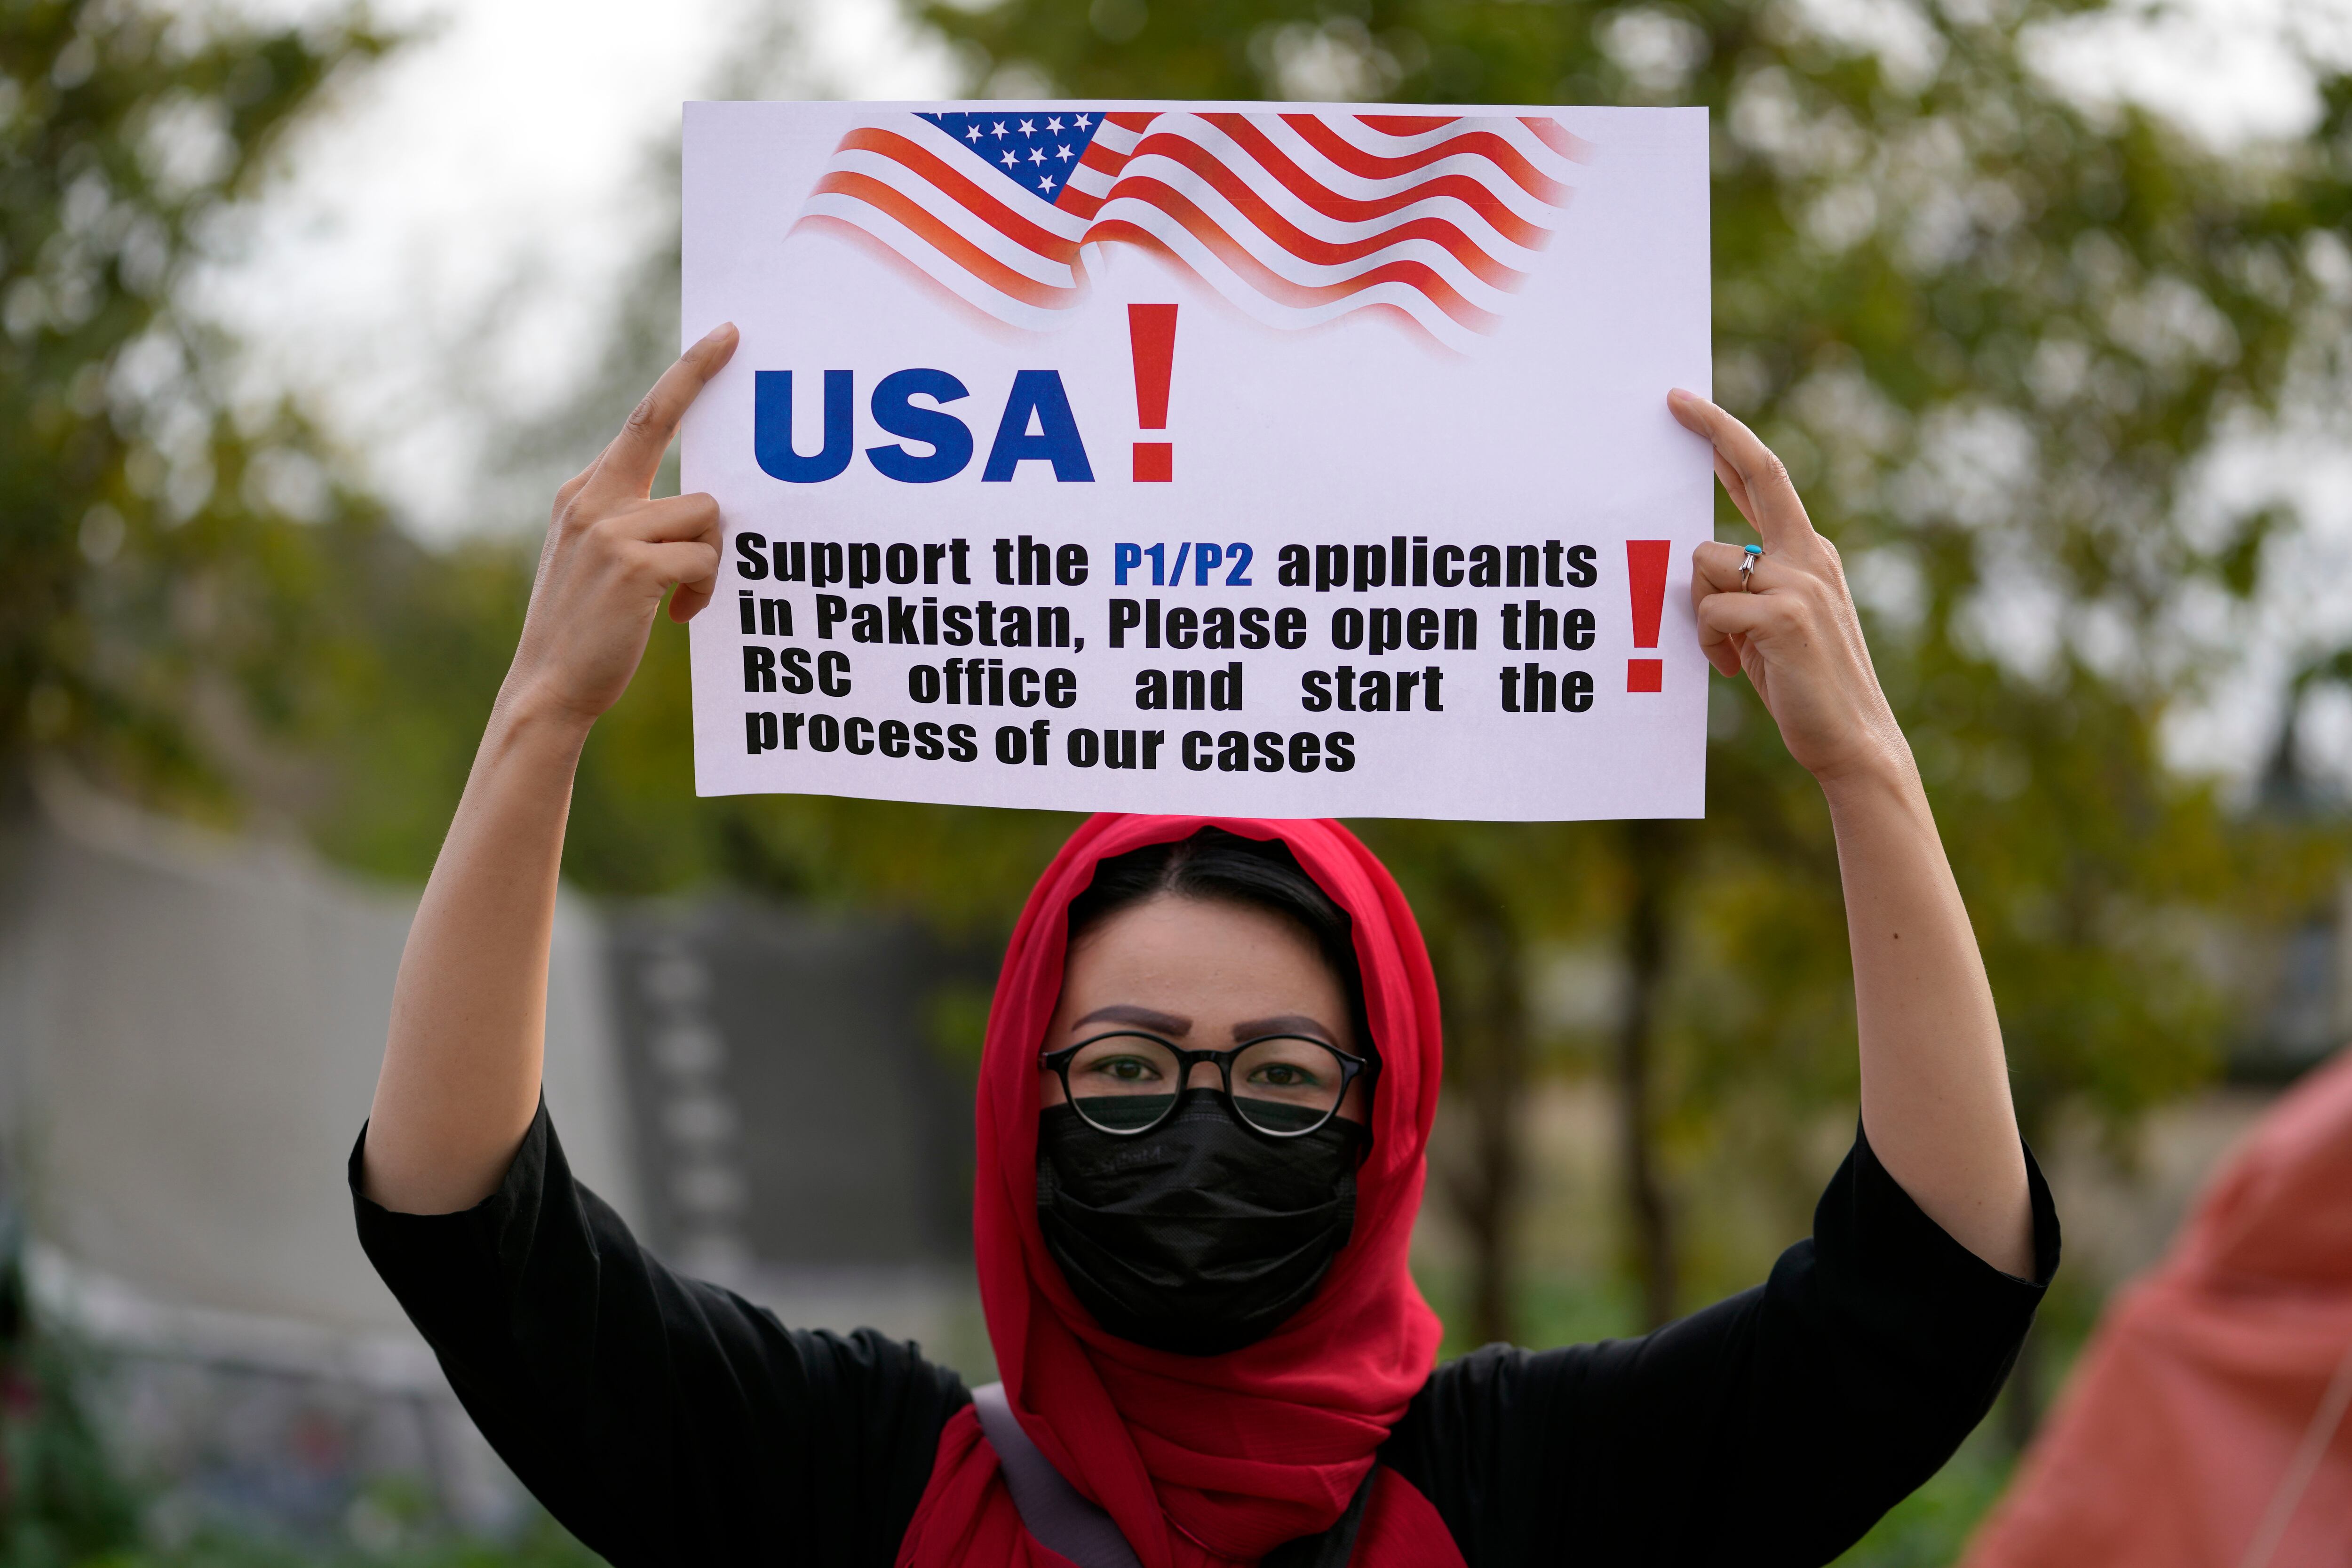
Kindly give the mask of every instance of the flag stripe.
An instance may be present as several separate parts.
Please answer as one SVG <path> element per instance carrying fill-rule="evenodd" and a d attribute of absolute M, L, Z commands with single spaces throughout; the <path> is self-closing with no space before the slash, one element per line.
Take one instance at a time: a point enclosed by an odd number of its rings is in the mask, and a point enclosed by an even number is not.
<path fill-rule="evenodd" d="M 1289 113 L 1279 118 L 1338 166 L 1368 178 L 1390 178 L 1415 172 L 1436 161 L 1465 152 L 1488 159 L 1523 190 L 1554 205 L 1565 204 L 1567 188 L 1538 172 L 1511 142 L 1488 131 L 1466 132 L 1436 146 L 1397 156 L 1381 156 L 1350 143 L 1318 116 Z"/>
<path fill-rule="evenodd" d="M 1443 128 L 1457 121 L 1459 117 L 1441 116 L 1365 115 L 1358 117 L 1363 124 L 1388 134 L 1408 136 Z"/>
<path fill-rule="evenodd" d="M 1589 163 L 1591 150 L 1590 144 L 1568 132 L 1555 121 L 1546 117 L 1522 117 L 1518 121 L 1559 156 L 1577 163 Z"/>
<path fill-rule="evenodd" d="M 860 174 L 843 172 L 829 175 L 820 184 L 820 197 L 830 195 L 849 198 L 842 206 L 813 200 L 806 210 L 820 211 L 853 223 L 858 221 L 857 203 L 877 210 L 916 234 L 960 267 L 1012 299 L 1032 305 L 1061 304 L 1076 290 L 1057 289 L 1011 269 L 959 233 L 928 209 L 892 188 Z"/>
<path fill-rule="evenodd" d="M 1219 124 L 1242 152 L 1311 210 L 1343 222 L 1360 223 L 1395 215 L 1436 197 L 1452 197 L 1475 213 L 1507 244 L 1530 250 L 1540 247 L 1549 237 L 1545 230 L 1524 220 L 1496 199 L 1489 188 L 1465 174 L 1444 174 L 1376 198 L 1348 197 L 1316 180 L 1253 126 Z M 1144 150 L 1155 152 L 1169 144 L 1181 145 L 1177 138 L 1147 138 Z"/>
<path fill-rule="evenodd" d="M 1464 175 L 1475 182 L 1486 205 L 1497 205 L 1534 228 L 1548 230 L 1559 219 L 1560 206 L 1534 198 L 1510 180 L 1501 177 L 1488 162 L 1474 155 L 1448 159 L 1445 163 L 1412 175 L 1379 179 L 1368 178 L 1332 163 L 1319 150 L 1280 120 L 1268 117 L 1254 125 L 1252 129 L 1320 186 L 1349 199 L 1376 201 L 1445 174 Z"/>
<path fill-rule="evenodd" d="M 839 191 L 842 176 L 852 174 L 888 186 L 1009 268 L 1042 283 L 1068 287 L 1076 281 L 1070 264 L 1076 240 L 1056 241 L 1055 255 L 1042 255 L 1007 236 L 983 214 L 974 212 L 960 202 L 937 200 L 937 195 L 917 171 L 878 154 L 853 151 L 843 154 L 819 184 L 819 192 Z"/>
<path fill-rule="evenodd" d="M 933 283 L 985 315 L 1017 327 L 1041 331 L 1055 330 L 1071 319 L 1071 308 L 1083 301 L 1084 292 L 1074 290 L 1058 305 L 1034 305 L 1002 292 L 931 246 L 927 240 L 879 210 L 867 208 L 850 214 L 823 209 L 821 203 L 844 204 L 842 197 L 825 195 L 798 214 L 792 232 L 835 232 L 852 244 Z"/>
<path fill-rule="evenodd" d="M 1329 128 L 1353 143 L 1381 156 L 1404 156 L 1434 147 L 1458 135 L 1472 132 L 1498 136 L 1514 147 L 1537 173 L 1563 184 L 1573 181 L 1575 171 L 1573 165 L 1588 160 L 1566 156 L 1537 133 L 1532 121 L 1497 118 L 1449 121 L 1449 127 L 1403 136 L 1376 130 L 1361 118 L 1329 124 Z"/>
<path fill-rule="evenodd" d="M 863 129 L 851 132 L 841 145 L 844 151 L 870 151 L 916 171 L 936 188 L 1010 238 L 1042 256 L 1064 257 L 1075 236 L 1057 235 L 1015 211 L 943 163 L 935 153 L 887 131 Z"/>
<path fill-rule="evenodd" d="M 1112 219 L 1105 224 L 1105 237 L 1157 251 L 1199 276 L 1246 314 L 1265 324 L 1288 331 L 1315 326 L 1373 307 L 1386 305 L 1446 347 L 1464 351 L 1475 344 L 1478 335 L 1437 309 L 1427 294 L 1408 282 L 1393 279 L 1372 281 L 1351 292 L 1335 292 L 1316 300 L 1278 299 L 1261 291 L 1245 273 L 1230 268 L 1222 255 L 1163 213 L 1143 209 L 1153 221 L 1150 226 Z"/>
<path fill-rule="evenodd" d="M 1097 237 L 1108 237 L 1112 225 L 1123 222 L 1165 237 L 1172 237 L 1171 224 L 1190 236 L 1269 299 L 1299 306 L 1318 304 L 1356 292 L 1374 282 L 1394 279 L 1412 283 L 1447 316 L 1477 331 L 1492 327 L 1495 315 L 1470 303 L 1454 286 L 1425 260 L 1394 259 L 1320 280 L 1286 277 L 1181 195 L 1163 186 L 1150 194 L 1157 199 L 1108 204 L 1113 213 L 1092 226 Z"/>
<path fill-rule="evenodd" d="M 1189 183 L 1165 182 L 1148 173 L 1123 177 L 1105 208 L 1108 212 L 1130 201 L 1169 208 L 1175 202 L 1191 210 L 1207 210 L 1211 220 L 1269 268 L 1297 281 L 1334 281 L 1362 267 L 1376 266 L 1400 249 L 1429 253 L 1428 260 L 1440 267 L 1454 286 L 1508 291 L 1525 276 L 1496 261 L 1466 242 L 1454 226 L 1433 220 L 1402 223 L 1350 244 L 1321 242 L 1286 225 L 1245 186 L 1187 188 Z"/>

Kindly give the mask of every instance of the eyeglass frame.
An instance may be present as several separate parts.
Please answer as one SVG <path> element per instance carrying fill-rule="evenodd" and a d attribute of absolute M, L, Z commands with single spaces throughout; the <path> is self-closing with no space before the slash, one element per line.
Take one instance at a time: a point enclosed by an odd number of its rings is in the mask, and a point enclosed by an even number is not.
<path fill-rule="evenodd" d="M 1156 1131 L 1172 1116 L 1197 1064 L 1207 1061 L 1217 1068 L 1227 1113 L 1248 1131 L 1278 1140 L 1302 1137 L 1319 1131 L 1337 1117 L 1349 1089 L 1360 1077 L 1366 1082 L 1368 1096 L 1378 1078 L 1378 1058 L 1355 1056 L 1318 1037 L 1281 1032 L 1257 1037 L 1223 1051 L 1188 1049 L 1150 1033 L 1131 1028 L 1108 1031 L 1039 1057 L 1039 1068 L 1054 1072 L 1062 1086 L 1066 1101 L 1089 1128 L 1114 1137 L 1139 1136 Z M 1260 1044 L 1285 1039 L 1315 1045 L 1329 1052 L 1341 1064 L 1342 1080 L 1329 1110 L 1314 1125 L 1285 1133 L 1259 1127 L 1238 1110 L 1231 1085 L 1231 1067 L 1240 1055 Z M 1176 1092 L 1170 1097 L 1170 1103 L 1152 1122 L 1125 1131 L 1104 1127 L 1077 1109 L 1079 1098 L 1072 1091 L 1068 1079 L 1069 1065 L 1079 1052 L 1103 1040 L 1134 1037 L 1159 1045 L 1175 1056 L 1180 1063 Z"/>

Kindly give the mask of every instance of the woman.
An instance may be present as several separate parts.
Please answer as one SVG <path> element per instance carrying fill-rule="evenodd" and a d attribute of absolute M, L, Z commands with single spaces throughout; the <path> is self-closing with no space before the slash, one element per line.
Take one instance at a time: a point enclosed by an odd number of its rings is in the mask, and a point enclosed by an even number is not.
<path fill-rule="evenodd" d="M 1908 751 L 1875 681 L 1833 550 L 1812 531 L 1781 467 L 1745 427 L 1701 398 L 1674 394 L 1675 416 L 1715 444 L 1717 473 L 1767 552 L 1701 545 L 1694 582 L 1702 646 L 1719 672 L 1746 674 L 1829 801 L 1845 879 L 1861 1037 L 1862 1134 L 1816 1213 L 1814 1237 L 1788 1250 L 1767 1284 L 1643 1339 L 1535 1354 L 1496 1346 L 1433 1370 L 1439 1327 L 1405 1270 L 1439 1079 L 1439 1004 L 1412 914 L 1379 862 L 1336 824 L 1108 816 L 1087 822 L 1043 875 L 1013 936 L 992 1009 L 980 1083 L 975 1252 L 1003 1386 L 976 1406 L 954 1373 L 878 1335 L 792 1331 L 726 1291 L 671 1274 L 571 1174 L 538 1099 L 548 948 L 571 775 L 588 727 L 626 687 L 664 593 L 678 620 L 708 605 L 720 554 L 709 497 L 646 498 L 682 412 L 735 347 L 721 327 L 671 367 L 597 462 L 560 491 L 523 637 L 404 956 L 381 1085 L 351 1169 L 362 1240 L 486 1434 L 553 1513 L 615 1563 L 764 1561 L 934 1568 L 1136 1562 L 1149 1568 L 1240 1565 L 1825 1563 L 1940 1464 L 1993 1399 L 2056 1258 L 2056 1219 L 2015 1130 L 1991 995 Z"/>

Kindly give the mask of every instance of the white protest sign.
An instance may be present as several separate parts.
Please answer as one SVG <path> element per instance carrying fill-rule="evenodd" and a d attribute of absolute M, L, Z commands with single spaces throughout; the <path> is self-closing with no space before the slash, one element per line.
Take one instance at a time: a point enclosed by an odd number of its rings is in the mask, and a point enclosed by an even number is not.
<path fill-rule="evenodd" d="M 686 422 L 683 483 L 719 499 L 728 536 L 715 601 L 690 628 L 698 792 L 798 792 L 993 805 L 1254 815 L 1535 819 L 1701 816 L 1706 679 L 1688 604 L 1691 550 L 1712 533 L 1710 456 L 1667 412 L 1669 388 L 1710 389 L 1706 124 L 1703 110 L 1084 103 L 904 105 L 693 103 L 685 110 L 683 319 L 688 341 L 731 320 L 742 342 Z"/>

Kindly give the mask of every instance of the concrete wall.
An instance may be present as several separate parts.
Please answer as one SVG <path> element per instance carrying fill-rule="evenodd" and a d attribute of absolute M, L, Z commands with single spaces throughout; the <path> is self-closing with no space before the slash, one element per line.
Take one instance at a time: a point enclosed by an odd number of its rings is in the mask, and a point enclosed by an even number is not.
<path fill-rule="evenodd" d="M 517 1517 L 522 1496 L 458 1408 L 432 1357 L 358 1248 L 344 1168 L 372 1095 L 415 893 L 362 886 L 294 848 L 194 832 L 53 782 L 36 817 L 0 834 L 0 1189 L 26 1221 L 36 1299 L 112 1352 L 99 1404 L 126 1454 L 179 1500 L 331 1531 L 373 1477 L 398 1473 L 428 1482 L 450 1516 L 480 1526 Z M 922 1018 L 936 957 L 906 930 L 725 900 L 638 906 L 608 913 L 567 895 L 560 903 L 550 983 L 545 1093 L 574 1167 L 654 1247 L 806 1327 L 877 1326 L 982 1378 L 993 1374 L 968 1257 L 969 1087 L 924 1044 Z"/>
<path fill-rule="evenodd" d="M 52 789 L 45 819 L 9 845 L 0 921 L 0 1062 L 11 1173 L 35 1235 L 81 1270 L 171 1305 L 289 1319 L 342 1333 L 409 1334 L 405 1321 L 356 1246 L 344 1176 L 345 1160 L 366 1113 L 383 1047 L 393 983 L 415 900 L 360 886 L 285 849 L 199 836 L 85 795 Z M 638 1207 L 595 918 L 568 900 L 559 919 L 551 981 L 547 1091 L 580 1173 L 627 1215 Z"/>
<path fill-rule="evenodd" d="M 396 1474 L 427 1484 L 448 1517 L 479 1529 L 519 1519 L 524 1496 L 458 1407 L 431 1355 L 358 1248 L 343 1170 L 371 1099 L 414 896 L 362 887 L 289 849 L 193 833 L 67 787 L 50 787 L 39 816 L 0 838 L 0 1171 L 31 1235 L 26 1261 L 37 1304 L 108 1352 L 89 1396 L 126 1464 L 161 1490 L 165 1515 L 257 1514 L 297 1531 L 340 1531 L 374 1479 Z M 581 1173 L 628 1215 L 639 1208 L 597 916 L 569 899 L 560 908 L 551 973 L 547 1092 Z"/>

